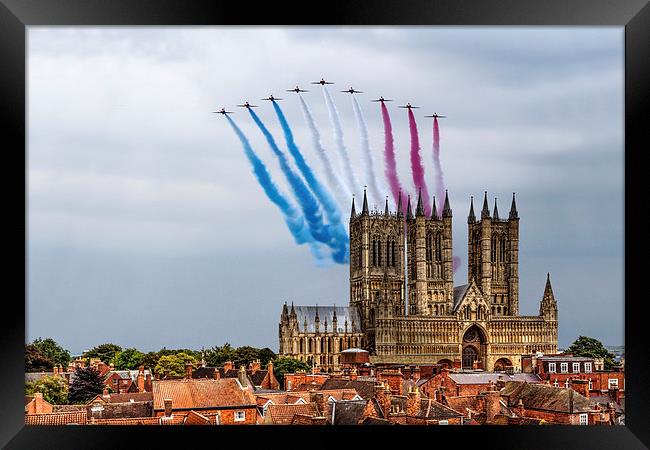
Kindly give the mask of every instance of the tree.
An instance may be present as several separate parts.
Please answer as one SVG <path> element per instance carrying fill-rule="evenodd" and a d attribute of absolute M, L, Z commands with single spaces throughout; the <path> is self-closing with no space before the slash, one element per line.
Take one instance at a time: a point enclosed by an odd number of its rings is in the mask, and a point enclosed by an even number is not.
<path fill-rule="evenodd" d="M 270 361 L 274 360 L 277 356 L 273 351 L 268 348 L 264 348 L 259 350 L 258 359 L 260 359 L 261 363 L 261 364 L 264 368 L 268 363 Z"/>
<path fill-rule="evenodd" d="M 67 368 L 71 358 L 70 352 L 59 345 L 51 338 L 43 339 L 39 337 L 31 343 L 37 350 L 48 358 L 55 365 Z"/>
<path fill-rule="evenodd" d="M 278 357 L 273 360 L 273 370 L 274 374 L 281 386 L 284 384 L 284 375 L 287 373 L 294 373 L 299 370 L 308 370 L 312 368 L 309 364 L 298 359 L 287 357 Z"/>
<path fill-rule="evenodd" d="M 42 393 L 45 400 L 52 404 L 67 404 L 68 400 L 68 385 L 64 377 L 58 376 L 45 376 L 38 380 L 26 383 L 25 391 L 26 395 L 32 395 L 36 392 Z"/>
<path fill-rule="evenodd" d="M 42 372 L 51 371 L 54 365 L 53 361 L 41 352 L 40 352 L 36 346 L 32 344 L 28 344 L 25 348 L 25 372 Z"/>
<path fill-rule="evenodd" d="M 111 343 L 105 343 L 107 344 L 102 344 L 84 353 L 85 358 L 98 358 L 106 364 L 110 364 L 117 353 L 123 349 L 119 346 Z"/>
<path fill-rule="evenodd" d="M 92 367 L 87 367 L 83 368 L 77 368 L 74 373 L 69 388 L 68 395 L 68 399 L 71 404 L 82 404 L 86 403 L 97 395 L 102 394 L 104 386 L 103 378 L 100 374 L 100 372 Z"/>
<path fill-rule="evenodd" d="M 207 366 L 216 367 L 222 366 L 227 361 L 234 361 L 236 356 L 235 349 L 227 342 L 221 347 L 216 346 L 210 349 L 205 352 L 205 358 Z"/>
<path fill-rule="evenodd" d="M 112 361 L 116 370 L 131 370 L 138 369 L 140 365 L 143 365 L 145 355 L 141 352 L 134 348 L 128 348 L 121 351 L 118 351 L 113 358 Z"/>
<path fill-rule="evenodd" d="M 594 338 L 583 336 L 579 336 L 579 338 L 568 348 L 563 352 L 566 354 L 571 354 L 575 356 L 580 356 L 596 358 L 603 358 L 605 370 L 609 370 L 616 364 L 615 359 L 615 355 L 608 351 L 600 341 Z"/>
<path fill-rule="evenodd" d="M 193 356 L 183 352 L 160 356 L 157 364 L 155 367 L 155 373 L 161 375 L 161 377 L 183 377 L 185 374 L 185 364 L 190 363 L 195 364 L 197 359 Z"/>

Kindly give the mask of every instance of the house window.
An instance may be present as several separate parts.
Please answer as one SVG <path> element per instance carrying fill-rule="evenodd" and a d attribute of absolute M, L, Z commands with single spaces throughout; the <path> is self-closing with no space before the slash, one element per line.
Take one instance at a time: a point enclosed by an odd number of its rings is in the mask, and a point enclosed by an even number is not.
<path fill-rule="evenodd" d="M 591 378 L 589 378 L 589 384 L 588 386 L 589 390 L 593 390 L 593 382 Z"/>
<path fill-rule="evenodd" d="M 554 380 L 553 386 L 554 384 L 554 387 L 559 387 L 559 384 L 557 378 Z"/>
<path fill-rule="evenodd" d="M 580 414 L 579 418 L 580 422 L 579 421 L 580 425 L 588 425 L 588 414 Z"/>
<path fill-rule="evenodd" d="M 569 384 L 570 385 L 568 378 L 566 381 L 565 379 L 565 388 L 569 388 Z"/>
<path fill-rule="evenodd" d="M 608 379 L 608 387 L 609 389 L 614 388 L 618 388 L 618 379 Z"/>
<path fill-rule="evenodd" d="M 548 369 L 549 373 L 555 373 L 556 371 L 556 363 L 549 363 L 548 365 Z"/>
<path fill-rule="evenodd" d="M 580 372 L 580 363 L 575 363 L 574 361 L 573 366 L 573 372 L 575 373 Z"/>
<path fill-rule="evenodd" d="M 568 363 L 564 362 L 565 363 L 561 363 L 561 372 L 563 373 L 567 373 L 568 371 Z"/>
<path fill-rule="evenodd" d="M 234 421 L 244 421 L 245 419 L 245 411 L 237 411 L 235 412 Z"/>
<path fill-rule="evenodd" d="M 592 363 L 590 362 L 588 362 L 584 364 L 584 369 L 585 373 L 591 373 L 592 369 Z"/>
<path fill-rule="evenodd" d="M 439 420 L 438 423 L 438 425 L 447 425 L 449 424 L 448 420 Z"/>

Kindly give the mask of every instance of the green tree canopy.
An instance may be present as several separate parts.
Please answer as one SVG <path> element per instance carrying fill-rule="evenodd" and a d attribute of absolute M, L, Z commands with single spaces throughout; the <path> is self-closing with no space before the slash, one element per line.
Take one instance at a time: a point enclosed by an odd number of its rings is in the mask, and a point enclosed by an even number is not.
<path fill-rule="evenodd" d="M 131 370 L 138 369 L 141 364 L 142 366 L 146 355 L 134 348 L 128 348 L 121 351 L 118 351 L 113 358 L 112 361 L 116 370 Z"/>
<path fill-rule="evenodd" d="M 294 358 L 286 357 L 278 357 L 273 360 L 273 371 L 275 376 L 280 384 L 280 386 L 284 386 L 284 375 L 287 373 L 294 373 L 299 370 L 310 370 L 311 366 L 307 363 Z"/>
<path fill-rule="evenodd" d="M 71 359 L 70 352 L 59 345 L 51 338 L 43 339 L 39 337 L 31 343 L 39 352 L 47 357 L 55 365 L 59 365 L 66 369 Z"/>
<path fill-rule="evenodd" d="M 216 346 L 212 348 L 205 351 L 205 355 L 206 365 L 213 367 L 218 367 L 222 366 L 227 361 L 234 361 L 236 356 L 234 348 L 230 344 L 226 342 L 222 347 Z"/>
<path fill-rule="evenodd" d="M 579 338 L 573 342 L 573 344 L 563 352 L 567 354 L 572 354 L 575 356 L 580 356 L 598 358 L 603 358 L 604 362 L 604 368 L 609 371 L 615 364 L 615 355 L 608 351 L 600 341 L 594 338 L 583 336 L 579 336 Z"/>
<path fill-rule="evenodd" d="M 98 358 L 106 364 L 110 364 L 117 353 L 123 349 L 121 347 L 115 344 L 110 343 L 106 343 L 95 347 L 88 351 L 84 353 L 84 357 L 89 358 Z"/>
<path fill-rule="evenodd" d="M 25 348 L 25 372 L 42 372 L 51 371 L 53 367 L 53 361 L 45 355 L 39 351 L 37 347 L 32 344 L 28 344 Z"/>
<path fill-rule="evenodd" d="M 155 367 L 155 373 L 160 375 L 162 377 L 183 377 L 185 374 L 185 367 L 186 363 L 196 364 L 196 358 L 192 355 L 182 352 L 179 353 L 160 356 Z"/>
<path fill-rule="evenodd" d="M 52 404 L 67 404 L 68 400 L 68 384 L 64 377 L 58 376 L 46 376 L 33 382 L 27 382 L 25 388 L 26 395 L 32 395 L 36 392 L 41 392 L 45 400 Z"/>
<path fill-rule="evenodd" d="M 68 399 L 71 404 L 84 404 L 86 403 L 97 395 L 102 393 L 104 385 L 102 376 L 100 375 L 99 371 L 91 367 L 86 367 L 84 368 L 77 368 L 74 373 L 72 381 L 70 384 L 68 392 Z"/>

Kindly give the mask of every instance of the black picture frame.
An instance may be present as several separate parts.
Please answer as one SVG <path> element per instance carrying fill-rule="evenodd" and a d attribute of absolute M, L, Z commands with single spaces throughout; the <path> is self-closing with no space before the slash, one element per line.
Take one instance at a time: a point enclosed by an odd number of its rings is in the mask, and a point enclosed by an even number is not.
<path fill-rule="evenodd" d="M 208 442 L 217 445 L 268 445 L 281 433 L 284 445 L 349 445 L 350 441 L 340 440 L 341 434 L 367 442 L 392 437 L 398 438 L 397 445 L 422 445 L 413 441 L 414 433 L 434 446 L 448 439 L 459 444 L 505 448 L 547 449 L 564 448 L 645 448 L 650 446 L 650 428 L 647 424 L 649 398 L 644 379 L 648 358 L 644 326 L 649 313 L 640 270 L 644 265 L 640 214 L 645 203 L 640 192 L 642 140 L 647 135 L 650 46 L 650 6 L 646 0 L 611 1 L 607 0 L 472 0 L 380 0 L 356 0 L 309 3 L 293 1 L 254 3 L 196 0 L 192 1 L 168 0 L 0 0 L 0 61 L 2 128 L 5 145 L 3 155 L 10 158 L 4 174 L 3 207 L 12 213 L 4 215 L 12 234 L 6 237 L 5 277 L 15 288 L 16 295 L 5 295 L 0 346 L 2 366 L 0 375 L 0 445 L 9 448 L 108 448 L 131 447 L 141 439 L 150 447 L 171 444 L 171 437 L 187 446 Z M 26 135 L 25 131 L 26 27 L 34 25 L 232 25 L 555 25 L 570 26 L 603 25 L 625 27 L 625 311 L 626 379 L 626 427 L 586 427 L 564 426 L 530 427 L 375 427 L 370 431 L 364 428 L 292 427 L 24 427 L 24 373 L 25 309 L 20 296 L 26 301 Z"/>

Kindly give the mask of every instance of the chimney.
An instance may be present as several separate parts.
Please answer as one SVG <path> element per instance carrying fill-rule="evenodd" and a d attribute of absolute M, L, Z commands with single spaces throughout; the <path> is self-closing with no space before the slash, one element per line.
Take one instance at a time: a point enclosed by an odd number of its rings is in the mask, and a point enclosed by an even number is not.
<path fill-rule="evenodd" d="M 151 373 L 147 373 L 145 376 L 145 391 L 147 392 L 151 392 L 152 390 L 152 386 Z"/>
<path fill-rule="evenodd" d="M 111 371 L 114 371 L 114 365 L 112 362 L 109 367 Z"/>
<path fill-rule="evenodd" d="M 220 372 L 218 368 L 216 366 L 214 369 L 213 376 L 216 380 L 220 379 Z"/>
<path fill-rule="evenodd" d="M 156 373 L 155 376 L 155 380 L 159 381 L 160 379 L 160 374 Z"/>
<path fill-rule="evenodd" d="M 525 411 L 524 405 L 522 399 L 519 399 L 518 404 L 517 402 L 516 412 L 519 417 L 524 417 Z M 572 412 L 572 405 L 571 407 L 570 406 Z"/>
<path fill-rule="evenodd" d="M 58 366 L 54 365 L 53 368 L 53 375 L 57 375 L 58 373 Z"/>
<path fill-rule="evenodd" d="M 413 380 L 417 382 L 420 378 L 421 372 L 421 370 L 419 366 L 415 366 L 412 373 L 413 373 Z"/>
<path fill-rule="evenodd" d="M 384 413 L 386 419 L 390 411 L 391 401 L 391 391 L 389 386 L 381 382 L 380 384 L 375 386 L 375 396 L 379 405 Z"/>
<path fill-rule="evenodd" d="M 356 368 L 353 368 L 350 372 L 350 380 L 355 381 L 353 380 L 357 380 L 357 372 Z"/>
<path fill-rule="evenodd" d="M 188 361 L 185 365 L 185 377 L 188 379 L 192 379 L 192 373 L 193 365 L 189 362 Z"/>
<path fill-rule="evenodd" d="M 588 380 L 582 379 L 574 379 L 570 380 L 570 385 L 573 390 L 587 398 L 589 398 L 590 395 L 588 385 Z"/>
<path fill-rule="evenodd" d="M 245 367 L 244 365 L 241 365 L 239 370 L 238 373 L 238 379 L 243 388 L 246 388 L 248 384 L 247 380 L 247 376 L 246 372 Z"/>
<path fill-rule="evenodd" d="M 273 364 L 271 360 L 270 359 L 267 366 L 267 370 L 269 374 L 269 376 L 274 375 L 273 370 Z"/>
<path fill-rule="evenodd" d="M 608 395 L 613 402 L 619 403 L 619 388 L 609 388 L 608 391 Z"/>
<path fill-rule="evenodd" d="M 492 423 L 496 415 L 500 412 L 500 392 L 495 390 L 491 390 L 483 393 L 483 397 L 485 404 L 484 406 L 486 415 L 486 423 Z"/>
<path fill-rule="evenodd" d="M 233 362 L 231 361 L 226 361 L 223 367 L 225 372 L 226 371 L 233 370 L 234 368 Z"/>
<path fill-rule="evenodd" d="M 327 414 L 327 403 L 324 394 L 321 392 L 310 391 L 310 402 L 315 403 L 320 415 L 324 415 Z"/>
<path fill-rule="evenodd" d="M 407 415 L 414 416 L 418 414 L 420 410 L 420 394 L 419 390 L 415 387 L 409 387 L 407 398 Z"/>
<path fill-rule="evenodd" d="M 108 387 L 104 386 L 103 391 L 103 397 L 110 397 Z"/>
<path fill-rule="evenodd" d="M 172 414 L 172 399 L 164 399 L 164 416 L 166 417 L 170 417 Z"/>
<path fill-rule="evenodd" d="M 141 392 L 145 392 L 145 387 L 144 366 L 139 366 L 139 371 L 137 377 L 137 383 L 138 391 Z"/>
<path fill-rule="evenodd" d="M 261 362 L 259 359 L 255 359 L 257 360 L 252 361 L 251 366 L 251 372 L 254 373 L 261 370 Z"/>

